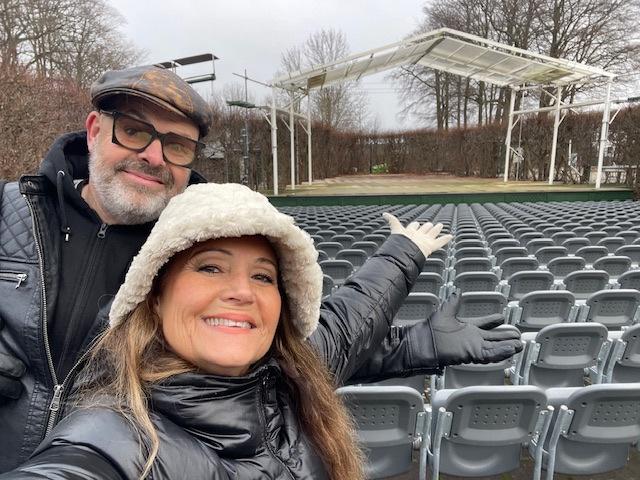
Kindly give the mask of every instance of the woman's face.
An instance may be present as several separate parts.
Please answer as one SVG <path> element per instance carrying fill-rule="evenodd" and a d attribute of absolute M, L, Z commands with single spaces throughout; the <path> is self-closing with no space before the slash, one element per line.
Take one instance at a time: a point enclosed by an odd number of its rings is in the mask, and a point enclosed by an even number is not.
<path fill-rule="evenodd" d="M 269 242 L 262 236 L 246 236 L 238 238 L 213 239 L 199 244 L 173 257 L 160 284 L 160 292 L 155 304 L 155 310 L 161 320 L 165 340 L 176 354 L 208 373 L 230 376 L 244 375 L 251 365 L 263 357 L 271 346 L 279 320 L 281 309 L 281 297 L 277 286 L 278 270 L 276 256 Z"/>

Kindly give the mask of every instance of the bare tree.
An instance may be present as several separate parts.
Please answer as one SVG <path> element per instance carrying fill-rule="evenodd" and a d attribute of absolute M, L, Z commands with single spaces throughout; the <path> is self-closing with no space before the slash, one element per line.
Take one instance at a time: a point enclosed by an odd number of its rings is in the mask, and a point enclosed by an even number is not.
<path fill-rule="evenodd" d="M 367 118 L 365 114 L 367 107 L 366 97 L 358 88 L 358 82 L 350 81 L 325 87 L 312 92 L 311 98 L 312 108 L 312 114 L 323 126 L 340 129 L 355 129 L 360 128 Z M 313 34 L 300 46 L 295 46 L 289 49 L 282 55 L 281 64 L 283 69 L 288 72 L 292 72 L 308 68 L 312 68 L 338 60 L 349 54 L 349 45 L 343 32 L 332 29 L 327 30 L 323 29 Z"/>

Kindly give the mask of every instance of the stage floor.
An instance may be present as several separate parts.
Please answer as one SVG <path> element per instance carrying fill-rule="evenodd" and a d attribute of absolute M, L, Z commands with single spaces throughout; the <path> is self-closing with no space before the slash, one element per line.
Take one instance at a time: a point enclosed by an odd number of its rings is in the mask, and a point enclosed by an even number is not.
<path fill-rule="evenodd" d="M 340 195 L 382 195 L 401 194 L 466 193 L 494 193 L 537 192 L 595 191 L 595 184 L 558 184 L 550 185 L 546 182 L 514 181 L 504 182 L 500 179 L 465 177 L 457 177 L 449 175 L 418 175 L 396 174 L 381 174 L 379 175 L 358 175 L 337 177 L 314 181 L 312 185 L 307 184 L 297 185 L 293 191 L 288 185 L 280 194 L 289 196 Z M 624 185 L 603 184 L 602 189 L 627 190 Z"/>

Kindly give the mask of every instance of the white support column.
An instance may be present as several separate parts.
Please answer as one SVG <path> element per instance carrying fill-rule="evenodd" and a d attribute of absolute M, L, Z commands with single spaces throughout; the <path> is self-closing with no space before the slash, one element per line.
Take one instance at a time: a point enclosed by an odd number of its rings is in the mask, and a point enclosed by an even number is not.
<path fill-rule="evenodd" d="M 556 90 L 556 99 L 554 114 L 554 124 L 551 155 L 550 158 L 550 164 L 548 182 L 549 186 L 553 184 L 555 173 L 555 164 L 556 160 L 557 144 L 558 132 L 560 121 L 561 93 L 561 86 L 558 86 Z"/>
<path fill-rule="evenodd" d="M 599 189 L 601 185 L 601 180 L 604 156 L 604 154 L 608 141 L 608 136 L 610 108 L 610 100 L 612 83 L 611 79 L 607 84 L 606 96 L 605 101 L 601 127 L 600 142 L 598 156 L 596 183 L 596 189 Z"/>
<path fill-rule="evenodd" d="M 311 122 L 311 106 L 310 91 L 307 91 L 307 126 L 308 164 L 308 182 L 310 186 L 313 180 L 312 179 L 312 145 Z"/>
<path fill-rule="evenodd" d="M 506 149 L 505 155 L 505 159 L 504 174 L 503 183 L 508 181 L 509 168 L 509 164 L 511 153 L 511 137 L 512 133 L 515 102 L 516 93 L 514 89 L 510 87 L 510 103 L 508 119 L 508 127 L 505 142 Z"/>
<path fill-rule="evenodd" d="M 272 90 L 271 122 L 271 135 L 272 151 L 273 173 L 273 195 L 278 195 L 278 175 L 277 132 L 276 93 L 275 86 Z"/>
<path fill-rule="evenodd" d="M 295 130 L 294 107 L 294 97 L 295 96 L 291 95 L 291 99 L 289 107 L 289 119 L 290 141 L 290 178 L 291 189 L 295 191 Z"/>

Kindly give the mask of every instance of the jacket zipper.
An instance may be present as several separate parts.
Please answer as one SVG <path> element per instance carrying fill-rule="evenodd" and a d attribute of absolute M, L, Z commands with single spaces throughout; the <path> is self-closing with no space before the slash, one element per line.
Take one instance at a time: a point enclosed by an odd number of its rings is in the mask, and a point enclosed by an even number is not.
<path fill-rule="evenodd" d="M 34 238 L 36 249 L 38 256 L 38 260 L 41 276 L 40 274 L 42 298 L 42 308 L 40 318 L 43 336 L 43 342 L 45 349 L 45 354 L 50 375 L 54 390 L 54 400 L 59 393 L 58 384 L 50 348 L 48 336 L 47 313 L 47 305 L 46 288 L 44 276 L 44 258 L 41 244 L 40 233 L 34 209 L 31 200 L 25 195 L 23 195 L 29 209 L 32 219 L 34 234 Z M 50 431 L 53 426 L 51 420 L 51 412 L 47 422 L 47 427 L 45 432 L 45 436 Z"/>
<path fill-rule="evenodd" d="M 268 386 L 267 387 L 268 379 L 268 375 L 262 379 L 261 385 L 260 406 L 259 411 L 262 422 L 263 428 L 263 436 L 265 445 L 267 449 L 270 454 L 281 466 L 286 473 L 288 478 L 295 480 L 294 476 L 286 465 L 276 454 L 272 448 L 269 442 L 266 418 L 265 411 L 265 405 L 264 405 L 267 394 Z"/>
<path fill-rule="evenodd" d="M 97 258 L 102 255 L 103 247 L 102 241 L 106 236 L 106 232 L 109 226 L 108 224 L 102 223 L 96 235 L 97 240 L 94 241 L 91 246 L 91 254 L 84 273 L 81 284 L 78 288 L 78 298 L 84 298 L 88 286 L 93 276 Z M 67 328 L 68 332 L 65 337 L 62 349 L 60 353 L 60 358 L 64 358 L 68 355 L 68 351 L 71 340 L 70 336 L 72 335 L 77 324 L 76 321 L 71 320 Z M 83 307 L 82 304 L 76 303 L 71 313 L 71 319 L 78 317 L 78 311 L 82 311 Z"/>
<path fill-rule="evenodd" d="M 16 283 L 15 287 L 16 289 L 20 287 L 22 283 L 26 281 L 27 277 L 27 273 L 8 271 L 0 271 L 0 280 L 12 281 Z"/>

